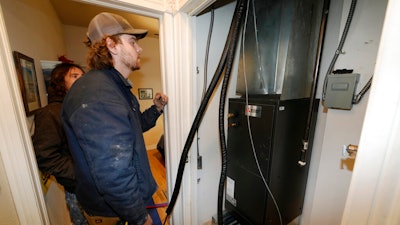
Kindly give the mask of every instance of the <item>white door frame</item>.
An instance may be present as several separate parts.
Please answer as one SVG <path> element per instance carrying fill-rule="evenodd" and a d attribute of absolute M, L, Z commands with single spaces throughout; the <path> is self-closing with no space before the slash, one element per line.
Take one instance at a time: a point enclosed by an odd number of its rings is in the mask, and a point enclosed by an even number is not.
<path fill-rule="evenodd" d="M 0 115 L 0 160 L 2 160 L 14 204 L 8 207 L 15 207 L 18 218 L 20 224 L 50 224 L 48 218 L 37 167 L 36 160 L 29 132 L 27 126 L 26 117 L 18 82 L 16 76 L 10 76 L 16 73 L 11 49 L 9 43 L 2 8 L 0 14 L 0 104 L 2 107 Z M 0 187 L 2 192 L 5 189 Z"/>
<path fill-rule="evenodd" d="M 385 19 L 378 53 L 376 66 L 364 122 L 356 161 L 347 198 L 342 220 L 342 224 L 347 225 L 368 224 L 372 225 L 385 224 L 400 224 L 400 205 L 399 201 L 400 195 L 400 179 L 398 174 L 400 162 L 400 90 L 398 86 L 400 82 L 398 57 L 400 50 L 400 44 L 398 41 L 400 38 L 400 1 L 388 1 Z"/>

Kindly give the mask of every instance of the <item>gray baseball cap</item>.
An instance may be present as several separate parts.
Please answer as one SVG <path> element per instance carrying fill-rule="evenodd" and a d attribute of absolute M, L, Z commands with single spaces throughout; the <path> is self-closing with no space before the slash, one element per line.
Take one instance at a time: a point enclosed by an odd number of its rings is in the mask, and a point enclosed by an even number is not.
<path fill-rule="evenodd" d="M 106 36 L 110 36 L 118 34 L 130 34 L 134 35 L 138 39 L 144 38 L 147 34 L 147 30 L 143 29 L 134 29 L 125 18 L 116 14 L 106 12 L 102 12 L 94 17 L 89 24 L 88 29 L 87 35 L 91 42 L 94 43 L 99 41 Z"/>

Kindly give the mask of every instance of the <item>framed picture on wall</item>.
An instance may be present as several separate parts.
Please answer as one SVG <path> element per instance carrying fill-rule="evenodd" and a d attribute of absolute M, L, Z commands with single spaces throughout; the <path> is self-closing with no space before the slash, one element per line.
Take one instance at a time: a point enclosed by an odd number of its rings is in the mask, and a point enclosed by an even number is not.
<path fill-rule="evenodd" d="M 153 99 L 153 89 L 151 88 L 140 88 L 138 89 L 139 97 L 140 100 Z"/>
<path fill-rule="evenodd" d="M 63 62 L 60 61 L 56 61 L 40 60 L 41 70 L 42 68 L 43 77 L 45 84 L 46 89 L 46 93 L 48 93 L 48 89 L 50 84 L 51 74 L 52 70 L 56 67 L 55 66 Z"/>
<path fill-rule="evenodd" d="M 33 58 L 27 56 L 17 51 L 13 51 L 13 54 L 18 78 L 19 82 L 25 110 L 27 116 L 33 115 L 33 112 L 41 107 L 40 98 L 37 79 L 34 61 Z"/>

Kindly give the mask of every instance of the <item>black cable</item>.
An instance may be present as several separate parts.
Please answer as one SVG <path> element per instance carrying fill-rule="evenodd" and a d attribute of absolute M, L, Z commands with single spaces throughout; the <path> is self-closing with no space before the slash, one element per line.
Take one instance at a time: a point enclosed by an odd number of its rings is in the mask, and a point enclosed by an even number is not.
<path fill-rule="evenodd" d="M 229 82 L 233 63 L 241 29 L 244 18 L 244 12 L 246 12 L 247 0 L 242 0 L 236 4 L 240 7 L 238 7 L 234 15 L 237 19 L 234 24 L 234 32 L 233 39 L 229 48 L 226 68 L 221 90 L 219 109 L 219 132 L 220 136 L 221 158 L 221 170 L 219 186 L 218 191 L 218 202 L 217 211 L 218 225 L 223 225 L 223 208 L 224 190 L 227 173 L 227 147 L 225 135 L 225 105 L 228 87 Z"/>
<path fill-rule="evenodd" d="M 199 108 L 195 118 L 193 122 L 184 146 L 181 156 L 178 168 L 176 180 L 174 187 L 173 193 L 168 207 L 166 210 L 167 217 L 169 217 L 176 203 L 177 198 L 179 193 L 187 157 L 189 151 L 194 138 L 195 134 L 204 115 L 205 110 L 217 84 L 221 76 L 226 64 L 226 60 L 228 52 L 228 45 L 229 47 L 232 39 L 234 30 L 233 25 L 236 20 L 235 15 L 228 34 L 227 40 L 224 47 L 221 58 L 213 78 L 201 104 Z M 234 12 L 236 12 L 238 7 L 238 3 Z"/>
<path fill-rule="evenodd" d="M 212 35 L 213 28 L 214 22 L 214 5 L 212 5 L 211 8 L 211 15 L 209 29 L 207 40 L 205 57 L 204 66 L 204 72 L 203 89 L 201 98 L 201 102 L 204 98 L 204 96 L 206 92 L 208 69 L 208 59 L 209 55 L 210 43 Z M 200 139 L 198 134 L 198 130 L 196 131 L 197 147 L 197 169 L 202 169 L 202 165 L 200 165 L 201 161 L 199 141 Z"/>
<path fill-rule="evenodd" d="M 168 219 L 167 215 L 164 220 L 163 225 L 166 225 L 168 220 Z"/>
<path fill-rule="evenodd" d="M 340 54 L 342 53 L 342 49 L 348 33 L 350 26 L 354 13 L 357 1 L 358 0 L 352 0 L 345 26 L 342 36 L 337 49 L 335 52 L 334 56 L 327 71 L 327 73 L 325 77 L 323 88 L 322 99 L 325 100 L 326 89 L 327 83 L 327 79 L 328 75 L 332 72 L 334 66 L 339 55 Z"/>
<path fill-rule="evenodd" d="M 314 104 L 316 97 L 316 93 L 319 75 L 322 48 L 324 40 L 329 9 L 330 0 L 325 0 L 323 4 L 323 14 L 321 19 L 321 23 L 319 33 L 315 63 L 314 67 L 312 85 L 310 96 L 310 100 L 308 112 L 306 128 L 304 133 L 303 142 L 303 147 L 301 151 L 300 159 L 298 162 L 299 166 L 306 166 L 306 155 L 308 148 L 308 144 L 311 131 L 312 121 L 314 113 Z"/>
<path fill-rule="evenodd" d="M 214 5 L 212 5 L 211 10 L 211 15 L 209 29 L 207 40 L 205 57 L 204 66 L 204 82 L 203 86 L 202 99 L 204 98 L 204 95 L 206 91 L 207 82 L 208 68 L 208 61 L 210 45 L 212 34 L 214 22 Z"/>
<path fill-rule="evenodd" d="M 362 98 L 369 89 L 371 86 L 373 77 L 371 77 L 367 83 L 360 92 L 360 93 L 356 95 L 353 101 L 353 104 L 358 104 L 361 100 Z"/>

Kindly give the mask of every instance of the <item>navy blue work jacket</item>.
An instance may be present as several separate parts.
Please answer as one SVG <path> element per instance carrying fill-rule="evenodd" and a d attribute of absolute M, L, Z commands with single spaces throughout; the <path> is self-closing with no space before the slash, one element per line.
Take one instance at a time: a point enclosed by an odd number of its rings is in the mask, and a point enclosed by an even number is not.
<path fill-rule="evenodd" d="M 131 224 L 141 224 L 145 222 L 147 215 L 145 203 L 149 201 L 156 190 L 157 186 L 151 172 L 143 138 L 143 132 L 155 126 L 156 121 L 160 114 L 154 105 L 142 113 L 136 98 L 130 91 L 131 85 L 118 71 L 113 68 L 108 70 L 92 70 L 76 81 L 64 99 L 62 113 L 62 119 L 73 158 L 77 182 L 76 196 L 87 214 L 113 217 L 117 216 Z"/>

